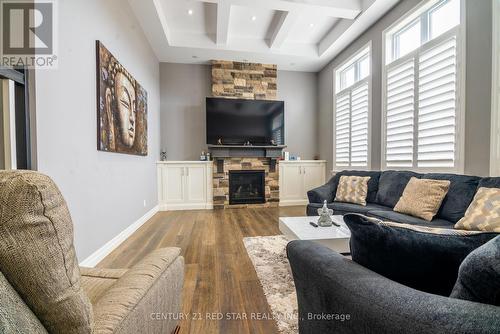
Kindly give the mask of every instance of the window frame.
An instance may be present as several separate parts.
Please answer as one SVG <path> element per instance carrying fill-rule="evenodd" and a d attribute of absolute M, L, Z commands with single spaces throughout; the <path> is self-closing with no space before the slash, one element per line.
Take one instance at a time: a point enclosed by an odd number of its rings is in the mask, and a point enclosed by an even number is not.
<path fill-rule="evenodd" d="M 465 91 L 466 55 L 466 33 L 466 15 L 465 0 L 460 0 L 460 23 L 456 26 L 452 28 L 433 39 L 424 41 L 418 48 L 395 60 L 393 60 L 395 54 L 392 45 L 390 50 L 387 44 L 389 40 L 388 35 L 392 39 L 396 33 L 391 33 L 395 28 L 401 25 L 401 29 L 398 33 L 408 26 L 419 17 L 426 16 L 425 29 L 429 30 L 428 14 L 445 3 L 440 0 L 424 0 L 412 9 L 402 17 L 382 32 L 382 88 L 381 147 L 381 170 L 408 170 L 418 172 L 429 172 L 464 173 L 465 127 L 465 112 L 466 96 Z M 455 136 L 455 167 L 418 167 L 418 159 L 414 159 L 418 154 L 418 132 L 414 132 L 414 150 L 413 154 L 414 158 L 412 167 L 387 167 L 386 154 L 386 144 L 387 126 L 386 121 L 387 115 L 387 74 L 388 70 L 405 62 L 412 58 L 417 64 L 419 55 L 452 37 L 456 35 L 457 45 L 457 92 Z M 416 66 L 414 76 L 418 78 L 418 66 Z M 388 55 L 389 51 L 391 56 L 391 60 L 388 60 Z M 418 122 L 418 118 L 415 118 L 415 127 Z M 418 100 L 418 92 L 416 92 L 415 99 Z M 423 39 L 423 31 L 421 34 L 421 42 Z M 424 29 L 421 21 L 421 29 Z M 415 109 L 415 114 L 419 111 Z"/>
<path fill-rule="evenodd" d="M 372 160 L 372 155 L 371 151 L 372 147 L 372 96 L 373 70 L 372 41 L 370 40 L 340 64 L 334 68 L 333 73 L 333 134 L 333 160 L 332 162 L 333 166 L 332 171 L 335 172 L 351 168 L 355 168 L 358 170 L 371 170 Z M 352 166 L 350 158 L 349 166 L 337 166 L 336 161 L 336 136 L 335 132 L 336 126 L 336 110 L 337 96 L 339 96 L 347 93 L 351 94 L 351 92 L 364 84 L 368 84 L 368 114 L 367 137 L 367 166 Z M 369 74 L 364 78 L 360 79 L 350 86 L 337 91 L 337 87 L 340 83 L 341 79 L 337 74 L 337 72 L 345 70 L 352 65 L 349 63 L 357 64 L 355 67 L 355 78 L 359 78 L 359 65 L 364 58 L 363 53 L 368 50 L 367 56 L 368 56 L 370 67 Z"/>
<path fill-rule="evenodd" d="M 493 50 L 492 55 L 492 91 L 491 126 L 490 143 L 491 141 L 490 150 L 490 168 L 489 172 L 490 176 L 500 176 L 500 136 L 497 131 L 500 127 L 500 40 L 500 0 L 494 0 L 492 5 L 494 10 L 492 10 L 493 16 L 492 18 L 493 22 L 492 38 L 493 42 L 492 48 Z"/>

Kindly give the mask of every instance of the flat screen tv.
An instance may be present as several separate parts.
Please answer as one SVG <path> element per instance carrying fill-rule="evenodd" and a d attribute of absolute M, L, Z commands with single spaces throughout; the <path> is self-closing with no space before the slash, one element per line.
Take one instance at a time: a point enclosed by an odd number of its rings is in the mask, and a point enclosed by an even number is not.
<path fill-rule="evenodd" d="M 206 97 L 206 104 L 207 144 L 218 144 L 220 139 L 224 145 L 242 145 L 248 142 L 254 145 L 284 145 L 284 101 L 253 100 L 237 99 L 216 98 Z"/>

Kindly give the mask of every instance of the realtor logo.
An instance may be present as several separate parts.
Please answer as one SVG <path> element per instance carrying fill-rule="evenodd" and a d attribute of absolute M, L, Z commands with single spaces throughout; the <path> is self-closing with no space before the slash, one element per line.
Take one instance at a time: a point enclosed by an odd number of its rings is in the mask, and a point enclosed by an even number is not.
<path fill-rule="evenodd" d="M 55 2 L 52 0 L 38 1 L 14 0 L 0 0 L 1 20 L 1 59 L 0 66 L 43 68 L 55 68 L 57 57 L 55 54 L 55 22 Z"/>

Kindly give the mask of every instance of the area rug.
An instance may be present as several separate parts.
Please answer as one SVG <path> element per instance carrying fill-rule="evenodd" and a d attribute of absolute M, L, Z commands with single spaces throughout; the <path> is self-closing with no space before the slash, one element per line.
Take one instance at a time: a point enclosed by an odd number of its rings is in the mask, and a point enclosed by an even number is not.
<path fill-rule="evenodd" d="M 286 254 L 285 248 L 288 241 L 282 234 L 277 236 L 249 237 L 243 239 L 247 252 L 253 264 L 271 310 L 273 318 L 276 322 L 280 333 L 285 334 L 294 334 L 298 333 L 298 309 L 296 293 L 290 266 Z"/>

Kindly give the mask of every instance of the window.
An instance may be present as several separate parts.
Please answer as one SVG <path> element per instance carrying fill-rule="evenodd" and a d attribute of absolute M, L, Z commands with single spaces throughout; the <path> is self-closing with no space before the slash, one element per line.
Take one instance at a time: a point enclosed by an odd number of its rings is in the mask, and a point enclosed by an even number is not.
<path fill-rule="evenodd" d="M 369 168 L 369 122 L 370 110 L 369 106 L 370 100 L 370 47 L 368 46 L 356 54 L 335 71 L 336 83 L 336 89 L 334 109 L 335 132 L 334 137 L 334 145 L 335 167 L 338 168 L 353 167 L 362 168 Z"/>
<path fill-rule="evenodd" d="M 457 131 L 460 115 L 459 83 L 460 65 L 459 59 L 460 39 L 459 25 L 460 19 L 460 0 L 436 0 L 428 2 L 406 17 L 402 21 L 385 33 L 386 51 L 385 58 L 384 81 L 383 168 L 403 168 L 419 170 L 459 170 L 458 158 L 459 146 Z"/>
<path fill-rule="evenodd" d="M 33 149 L 34 145 L 34 119 L 32 111 L 34 104 L 31 100 L 30 89 L 34 85 L 33 78 L 29 75 L 29 71 L 22 69 L 0 68 L 0 169 L 31 169 L 35 168 L 36 158 L 36 153 Z"/>

